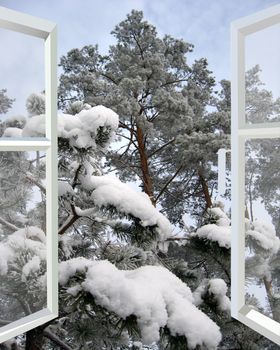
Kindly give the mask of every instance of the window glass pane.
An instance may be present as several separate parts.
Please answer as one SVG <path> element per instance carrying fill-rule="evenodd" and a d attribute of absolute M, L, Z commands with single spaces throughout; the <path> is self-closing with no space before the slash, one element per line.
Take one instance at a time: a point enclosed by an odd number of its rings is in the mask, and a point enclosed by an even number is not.
<path fill-rule="evenodd" d="M 0 43 L 1 47 L 0 64 L 0 74 L 1 78 L 0 87 L 0 137 L 45 137 L 44 116 L 36 117 L 45 112 L 44 101 L 44 40 L 8 30 L 0 28 Z M 32 124 L 32 128 L 28 127 L 27 123 Z"/>
<path fill-rule="evenodd" d="M 280 138 L 273 138 L 271 139 L 259 139 L 247 140 L 245 145 L 246 155 L 245 177 L 246 191 L 245 227 L 246 237 L 246 303 L 256 308 L 264 314 L 280 322 L 280 242 L 279 238 L 280 234 L 280 183 L 279 179 L 280 171 L 280 162 L 279 158 L 280 146 Z"/>
<path fill-rule="evenodd" d="M 45 234 L 46 230 L 45 187 L 45 152 L 20 152 L 10 151 L 8 152 L 0 152 L 0 327 L 6 324 L 45 308 L 47 301 L 47 292 L 45 275 L 46 271 L 46 239 Z"/>
<path fill-rule="evenodd" d="M 279 39 L 280 35 L 280 24 L 277 25 L 271 26 L 265 29 L 246 36 L 245 43 L 246 96 L 246 122 L 250 124 L 254 123 L 273 122 L 280 122 L 280 64 L 280 43 Z"/>

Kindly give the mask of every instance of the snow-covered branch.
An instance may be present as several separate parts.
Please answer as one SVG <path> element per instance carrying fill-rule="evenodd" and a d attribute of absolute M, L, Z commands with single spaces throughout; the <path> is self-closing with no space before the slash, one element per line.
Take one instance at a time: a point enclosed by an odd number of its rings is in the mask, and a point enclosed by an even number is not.
<path fill-rule="evenodd" d="M 166 268 L 158 266 L 146 266 L 133 270 L 118 270 L 114 265 L 107 261 L 94 261 L 83 258 L 77 258 L 60 263 L 59 278 L 61 284 L 65 286 L 76 273 L 85 273 L 85 278 L 82 283 L 69 288 L 69 294 L 75 296 L 82 290 L 89 292 L 97 304 L 125 319 L 133 314 L 136 318 L 144 343 L 150 344 L 160 339 L 160 329 L 166 326 L 172 334 L 186 336 L 189 348 L 194 348 L 199 345 L 212 349 L 216 348 L 221 339 L 219 328 L 214 322 L 194 305 L 194 300 L 190 288 Z M 197 329 L 205 329 L 205 332 L 198 332 Z"/>

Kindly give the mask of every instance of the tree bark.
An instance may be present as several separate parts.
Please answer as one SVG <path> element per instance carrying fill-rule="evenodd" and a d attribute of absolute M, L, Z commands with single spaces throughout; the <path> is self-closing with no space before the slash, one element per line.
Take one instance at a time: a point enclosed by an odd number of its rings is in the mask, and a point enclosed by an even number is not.
<path fill-rule="evenodd" d="M 143 184 L 144 188 L 144 192 L 149 196 L 153 205 L 155 206 L 155 200 L 153 192 L 153 184 L 152 179 L 150 175 L 148 161 L 148 157 L 145 146 L 144 141 L 144 135 L 143 131 L 141 127 L 137 126 L 136 132 L 136 136 L 139 149 L 140 160 L 142 175 Z"/>
<path fill-rule="evenodd" d="M 273 319 L 278 322 L 280 321 L 280 316 L 278 310 L 279 306 L 280 305 L 276 304 L 276 301 L 273 296 L 272 287 L 272 281 L 268 279 L 266 278 L 268 277 L 264 277 L 263 280 L 265 288 L 267 295 L 268 300 L 272 314 Z"/>
<path fill-rule="evenodd" d="M 198 171 L 199 179 L 201 184 L 204 197 L 206 205 L 206 209 L 212 207 L 212 200 L 210 195 L 208 186 L 202 171 L 201 169 L 199 170 Z"/>

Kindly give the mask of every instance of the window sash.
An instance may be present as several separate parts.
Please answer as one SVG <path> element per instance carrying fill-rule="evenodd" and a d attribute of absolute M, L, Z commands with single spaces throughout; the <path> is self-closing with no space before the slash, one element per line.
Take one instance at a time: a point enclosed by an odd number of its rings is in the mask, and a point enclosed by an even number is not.
<path fill-rule="evenodd" d="M 47 260 L 47 308 L 43 309 L 0 328 L 0 343 L 36 327 L 57 317 L 58 315 L 58 279 L 57 275 L 58 267 L 58 252 L 57 241 L 58 223 L 57 214 L 58 210 L 57 179 L 57 70 L 57 31 L 54 23 L 35 17 L 2 7 L 0 7 L 0 27 L 40 38 L 44 40 L 45 62 L 45 92 L 46 108 L 45 112 L 46 124 L 46 138 L 23 138 L 19 139 L 5 138 L 0 138 L 0 151 L 31 151 L 42 150 L 46 152 L 46 238 Z"/>
<path fill-rule="evenodd" d="M 231 150 L 232 156 L 232 225 L 231 269 L 231 316 L 280 345 L 280 323 L 277 322 L 255 310 L 245 305 L 245 218 L 243 205 L 245 202 L 245 139 L 261 138 L 259 139 L 280 137 L 280 122 L 271 122 L 267 123 L 249 124 L 245 122 L 245 36 L 278 23 L 280 23 L 280 4 L 265 10 L 233 22 L 231 28 L 231 47 L 232 69 L 232 83 L 231 87 L 232 101 L 232 108 L 231 112 L 232 124 Z"/>

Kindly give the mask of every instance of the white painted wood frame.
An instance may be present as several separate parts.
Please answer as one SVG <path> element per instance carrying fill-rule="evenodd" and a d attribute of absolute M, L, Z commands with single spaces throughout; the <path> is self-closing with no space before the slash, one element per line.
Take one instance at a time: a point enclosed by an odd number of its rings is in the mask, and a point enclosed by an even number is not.
<path fill-rule="evenodd" d="M 35 17 L 2 7 L 0 7 L 0 28 L 11 30 L 40 38 L 44 40 L 45 54 L 45 87 L 46 109 L 46 138 L 0 138 L 0 152 L 5 151 L 34 151 L 41 150 L 46 152 L 46 209 L 47 267 L 47 307 L 44 309 L 13 322 L 0 328 L 0 343 L 20 334 L 32 329 L 57 317 L 58 315 L 58 287 L 57 272 L 58 250 L 57 246 L 58 226 L 57 217 L 58 213 L 57 194 L 57 71 L 57 29 L 54 23 Z"/>
<path fill-rule="evenodd" d="M 231 89 L 232 93 L 232 109 L 231 114 L 232 122 L 231 139 L 232 163 L 231 167 L 232 171 L 232 237 L 231 260 L 231 316 L 258 332 L 279 345 L 280 345 L 280 324 L 272 319 L 249 307 L 245 303 L 245 140 L 257 138 L 261 139 L 266 138 L 275 138 L 280 137 L 280 123 L 273 123 L 273 122 L 254 124 L 247 124 L 245 117 L 245 39 L 247 35 L 252 34 L 276 24 L 280 23 L 280 5 L 276 5 L 247 17 L 234 21 L 231 26 L 231 41 L 232 75 L 231 79 L 232 83 Z"/>

